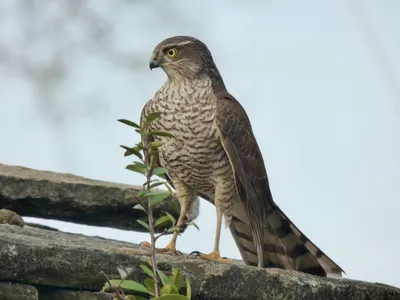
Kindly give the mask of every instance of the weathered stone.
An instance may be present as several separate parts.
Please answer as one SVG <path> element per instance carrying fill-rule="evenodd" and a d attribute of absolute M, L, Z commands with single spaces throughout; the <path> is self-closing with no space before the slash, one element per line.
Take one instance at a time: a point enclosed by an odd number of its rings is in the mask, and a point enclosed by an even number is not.
<path fill-rule="evenodd" d="M 0 280 L 15 280 L 26 283 L 72 289 L 80 289 L 88 291 L 99 291 L 102 287 L 105 280 L 99 273 L 102 269 L 110 278 L 118 278 L 117 266 L 124 267 L 133 267 L 132 279 L 143 281 L 144 275 L 140 270 L 139 265 L 148 259 L 148 250 L 139 248 L 134 244 L 40 229 L 26 225 L 24 228 L 3 224 L 0 228 Z M 180 268 L 185 276 L 190 279 L 192 283 L 193 299 L 230 299 L 307 300 L 349 300 L 400 300 L 400 289 L 389 286 L 343 279 L 342 280 L 321 278 L 293 271 L 286 271 L 275 269 L 259 269 L 238 263 L 229 264 L 217 263 L 182 257 L 158 254 L 159 268 L 167 272 L 174 268 Z"/>
<path fill-rule="evenodd" d="M 24 226 L 24 222 L 22 218 L 17 214 L 15 212 L 5 209 L 0 209 L 0 224 L 8 224 L 15 225 L 23 227 Z"/>
<path fill-rule="evenodd" d="M 60 289 L 55 288 L 43 287 L 38 287 L 40 300 L 97 300 L 111 300 L 114 298 L 114 294 L 94 292 L 82 291 L 76 291 Z"/>
<path fill-rule="evenodd" d="M 25 216 L 59 220 L 98 226 L 103 226 L 140 231 L 146 230 L 135 221 L 140 218 L 145 218 L 144 212 L 131 208 L 138 203 L 135 199 L 125 199 L 125 195 L 130 191 L 138 191 L 140 187 L 89 179 L 73 175 L 35 170 L 17 166 L 11 166 L 0 164 L 0 208 L 6 208 L 19 214 Z M 177 218 L 179 216 L 177 208 L 180 204 L 174 199 L 169 201 L 164 201 L 154 207 L 154 212 L 156 219 L 166 210 Z M 165 228 L 158 227 L 159 232 Z"/>
<path fill-rule="evenodd" d="M 29 285 L 17 283 L 5 282 L 0 282 L 0 299 L 3 300 L 38 300 L 38 292 L 35 287 Z M 1 273 L 1 268 L 0 271 Z"/>

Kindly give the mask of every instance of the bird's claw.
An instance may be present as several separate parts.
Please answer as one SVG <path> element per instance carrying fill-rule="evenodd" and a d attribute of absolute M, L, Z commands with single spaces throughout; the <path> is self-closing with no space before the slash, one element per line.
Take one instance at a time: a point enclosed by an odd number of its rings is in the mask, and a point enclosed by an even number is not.
<path fill-rule="evenodd" d="M 225 257 L 221 257 L 219 253 L 215 251 L 212 252 L 208 254 L 204 254 L 198 251 L 193 251 L 187 256 L 190 257 L 196 257 L 200 259 L 211 261 L 214 261 L 226 263 L 232 263 L 232 259 L 227 258 Z"/>
<path fill-rule="evenodd" d="M 187 255 L 188 258 L 193 257 L 199 257 L 201 254 L 202 253 L 198 251 L 194 251 Z"/>
<path fill-rule="evenodd" d="M 183 254 L 178 249 L 177 251 L 174 245 L 172 245 L 168 244 L 166 247 L 162 248 L 155 248 L 155 251 L 158 253 L 167 253 L 175 255 L 179 255 L 182 256 Z M 139 244 L 139 246 L 148 247 L 146 248 L 151 248 L 151 244 L 149 242 L 145 241 Z"/>

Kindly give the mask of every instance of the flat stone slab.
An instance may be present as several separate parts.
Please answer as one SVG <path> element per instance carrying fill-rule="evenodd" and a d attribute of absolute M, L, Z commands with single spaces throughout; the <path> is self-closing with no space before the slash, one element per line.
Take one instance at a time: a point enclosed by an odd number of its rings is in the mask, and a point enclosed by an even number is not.
<path fill-rule="evenodd" d="M 99 273 L 103 270 L 110 278 L 118 278 L 117 267 L 133 267 L 132 279 L 142 281 L 145 276 L 138 266 L 149 259 L 148 249 L 140 248 L 134 244 L 43 229 L 26 225 L 22 228 L 16 225 L 0 224 L 0 281 L 16 281 L 29 285 L 52 288 L 72 290 L 79 290 L 83 292 L 98 292 L 102 287 L 105 281 Z M 191 280 L 192 284 L 193 299 L 225 300 L 223 299 L 313 300 L 400 300 L 400 289 L 385 285 L 342 279 L 330 279 L 317 277 L 294 271 L 287 271 L 276 269 L 259 269 L 241 264 L 240 262 L 228 264 L 204 261 L 196 259 L 190 259 L 185 256 L 175 256 L 164 254 L 158 254 L 159 268 L 167 273 L 174 268 L 180 268 L 184 275 Z"/>
<path fill-rule="evenodd" d="M 3 300 L 39 300 L 39 297 L 37 289 L 31 285 L 17 283 L 7 282 L 0 282 L 0 299 Z"/>
<path fill-rule="evenodd" d="M 92 292 L 82 291 L 76 291 L 63 289 L 53 288 L 42 287 L 38 287 L 39 295 L 39 300 L 114 300 L 114 295 L 107 293 Z"/>
<path fill-rule="evenodd" d="M 0 209 L 0 224 L 8 224 L 15 225 L 23 227 L 25 224 L 22 218 L 16 213 L 12 211 L 5 209 Z"/>
<path fill-rule="evenodd" d="M 51 172 L 0 164 L 0 209 L 7 209 L 15 212 L 22 216 L 52 219 L 90 225 L 111 227 L 121 229 L 140 231 L 146 230 L 135 221 L 141 219 L 146 217 L 143 211 L 132 209 L 138 202 L 134 199 L 126 199 L 125 195 L 130 191 L 137 192 L 141 187 L 89 179 L 69 174 Z M 153 209 L 156 219 L 166 211 L 170 213 L 178 219 L 179 204 L 177 199 L 171 199 L 156 205 Z M 160 226 L 158 232 L 165 230 Z"/>

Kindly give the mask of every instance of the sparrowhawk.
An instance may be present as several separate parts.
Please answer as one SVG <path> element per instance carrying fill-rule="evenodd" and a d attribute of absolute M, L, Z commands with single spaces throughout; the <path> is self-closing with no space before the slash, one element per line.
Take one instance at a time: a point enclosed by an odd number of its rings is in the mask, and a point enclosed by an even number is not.
<path fill-rule="evenodd" d="M 167 81 L 144 106 L 141 117 L 142 121 L 149 113 L 157 111 L 163 114 L 151 125 L 153 130 L 169 131 L 175 138 L 155 137 L 163 143 L 159 153 L 159 164 L 167 170 L 167 176 L 177 193 L 181 208 L 178 224 L 182 223 L 186 217 L 193 220 L 198 214 L 199 206 L 198 195 L 216 206 L 217 222 L 214 249 L 211 253 L 201 257 L 212 260 L 225 261 L 220 256 L 219 245 L 222 217 L 229 228 L 246 264 L 261 267 L 273 267 L 300 271 L 321 276 L 341 277 L 342 269 L 305 236 L 280 209 L 273 200 L 262 155 L 254 135 L 248 116 L 239 102 L 229 93 L 206 45 L 196 38 L 185 36 L 176 36 L 164 40 L 155 47 L 150 63 L 150 69 L 161 67 L 167 75 Z M 176 251 L 177 232 L 165 249 L 172 252 Z"/>

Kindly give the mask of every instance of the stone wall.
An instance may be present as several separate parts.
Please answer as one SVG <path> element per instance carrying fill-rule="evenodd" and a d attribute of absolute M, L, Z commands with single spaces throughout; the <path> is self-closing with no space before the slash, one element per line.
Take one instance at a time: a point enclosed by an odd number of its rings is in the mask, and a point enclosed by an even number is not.
<path fill-rule="evenodd" d="M 99 271 L 103 271 L 112 278 L 118 278 L 117 267 L 133 267 L 132 279 L 141 281 L 144 277 L 138 266 L 149 258 L 148 249 L 129 243 L 95 237 L 65 233 L 49 228 L 24 223 L 18 215 L 57 219 L 92 225 L 106 226 L 137 230 L 134 220 L 139 217 L 131 208 L 135 203 L 125 199 L 124 194 L 128 190 L 135 187 L 92 180 L 65 174 L 39 171 L 18 167 L 0 165 L 0 300 L 75 299 L 112 299 L 112 295 L 99 293 L 105 281 Z M 229 264 L 209 262 L 182 256 L 158 254 L 159 269 L 168 272 L 177 267 L 192 281 L 193 299 L 216 299 L 321 300 L 400 300 L 400 290 L 390 286 L 344 279 L 326 279 L 297 272 L 274 269 L 262 269 L 246 266 L 240 261 Z M 157 211 L 170 210 L 173 205 L 165 204 L 158 207 Z"/>
<path fill-rule="evenodd" d="M 0 164 L 0 208 L 6 208 L 23 216 L 35 217 L 65 221 L 88 225 L 111 227 L 120 229 L 140 231 L 145 229 L 135 221 L 139 218 L 146 218 L 145 212 L 131 208 L 139 202 L 132 198 L 127 199 L 126 196 L 133 192 L 138 191 L 139 187 L 123 184 L 88 179 L 83 177 L 46 171 L 42 171 L 21 167 Z M 168 211 L 178 219 L 179 204 L 176 198 L 169 201 L 165 201 L 154 207 L 154 213 L 156 218 L 160 216 L 163 211 Z M 161 232 L 165 228 L 160 228 Z"/>

